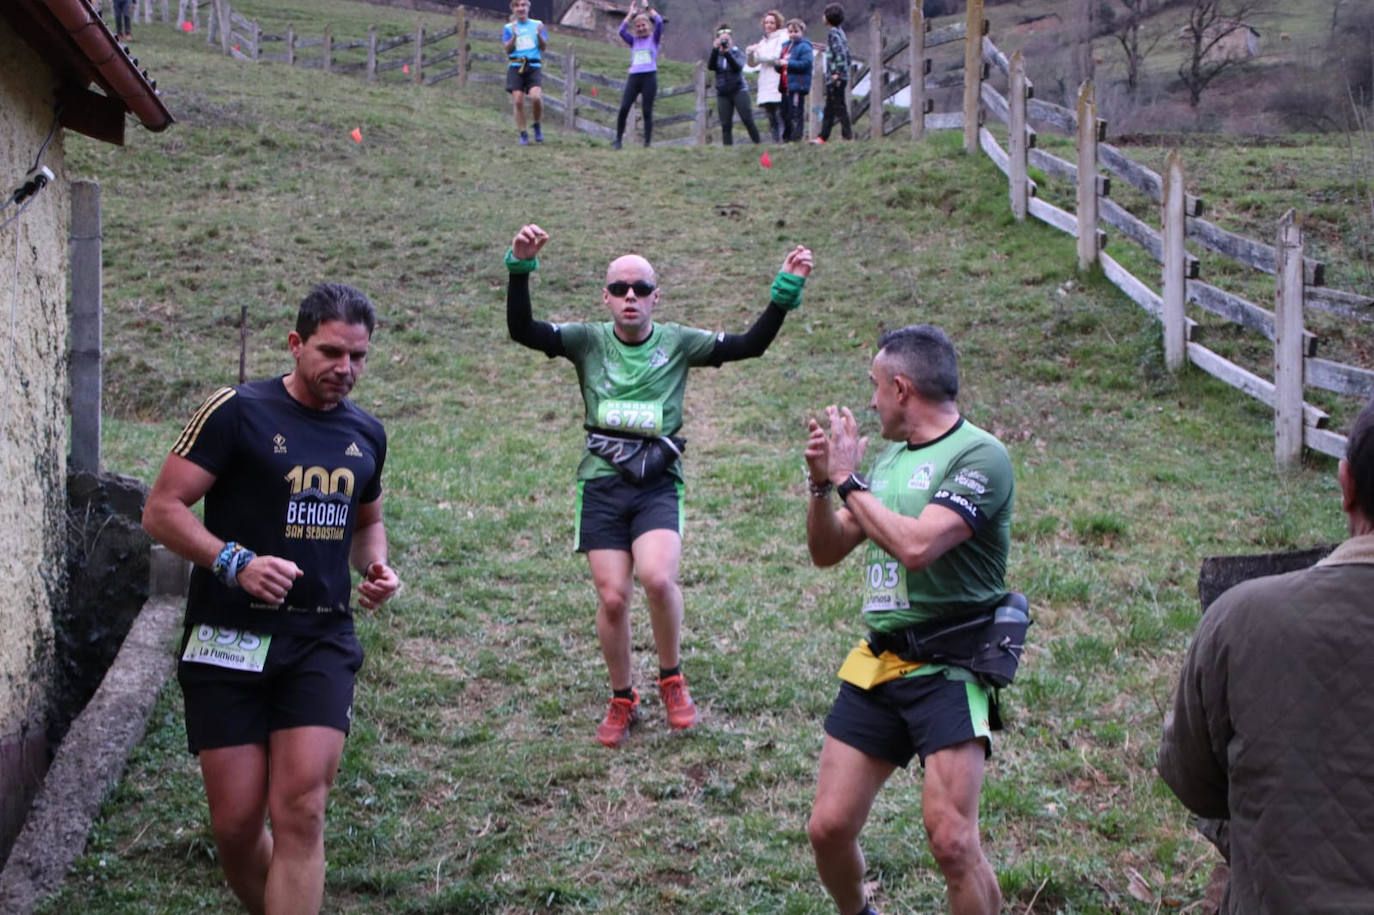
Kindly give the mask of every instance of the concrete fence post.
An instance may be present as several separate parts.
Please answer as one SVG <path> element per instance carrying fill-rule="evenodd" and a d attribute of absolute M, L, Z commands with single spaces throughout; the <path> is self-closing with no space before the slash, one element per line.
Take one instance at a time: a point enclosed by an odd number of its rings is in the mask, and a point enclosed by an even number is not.
<path fill-rule="evenodd" d="M 93 181 L 79 180 L 71 184 L 70 264 L 71 278 L 70 320 L 71 324 L 71 469 L 96 473 L 100 468 L 102 389 L 102 226 L 100 185 Z"/>

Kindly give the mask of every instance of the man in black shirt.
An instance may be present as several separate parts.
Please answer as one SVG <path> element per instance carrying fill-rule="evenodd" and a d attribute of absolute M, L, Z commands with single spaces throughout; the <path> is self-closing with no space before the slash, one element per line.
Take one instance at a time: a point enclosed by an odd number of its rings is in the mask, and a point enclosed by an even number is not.
<path fill-rule="evenodd" d="M 178 675 L 184 695 L 189 748 L 200 760 L 220 862 L 231 888 L 250 912 L 319 912 L 325 871 L 323 836 L 324 811 L 349 727 L 354 677 L 364 658 L 352 622 L 350 566 L 361 575 L 357 603 L 372 610 L 396 593 L 400 582 L 388 563 L 380 484 L 387 440 L 381 424 L 346 398 L 365 366 L 375 319 L 372 303 L 360 291 L 341 284 L 322 284 L 302 302 L 288 344 L 296 367 L 287 375 L 214 391 L 195 413 L 171 450 L 147 499 L 143 517 L 144 529 L 174 552 L 194 563 Z M 204 497 L 204 523 L 190 510 Z"/>

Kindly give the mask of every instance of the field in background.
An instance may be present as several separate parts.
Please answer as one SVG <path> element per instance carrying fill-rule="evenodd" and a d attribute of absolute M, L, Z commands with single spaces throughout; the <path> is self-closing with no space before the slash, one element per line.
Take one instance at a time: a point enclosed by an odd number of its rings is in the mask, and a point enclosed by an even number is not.
<path fill-rule="evenodd" d="M 1021 678 L 1003 697 L 1010 730 L 998 741 L 983 802 L 983 834 L 1013 912 L 1153 912 L 1196 901 L 1214 857 L 1153 773 L 1154 748 L 1182 650 L 1198 619 L 1194 579 L 1203 556 L 1307 546 L 1343 537 L 1333 462 L 1318 457 L 1294 475 L 1274 472 L 1267 411 L 1198 373 L 1164 374 L 1157 327 L 1102 280 L 1075 275 L 1072 240 L 1008 216 L 1004 181 L 987 159 L 958 152 L 958 137 L 773 150 L 768 170 L 753 147 L 615 151 L 555 129 L 543 148 L 515 148 L 502 92 L 366 84 L 354 78 L 231 61 L 166 28 L 142 27 L 137 42 L 180 123 L 160 137 L 136 131 L 125 150 L 67 138 L 70 174 L 99 178 L 105 196 L 107 465 L 150 481 L 181 424 L 205 392 L 237 378 L 240 305 L 249 306 L 249 375 L 286 371 L 285 335 L 299 298 L 319 279 L 353 282 L 374 296 L 384 317 L 357 400 L 389 424 L 386 514 L 405 593 L 359 625 L 369 659 L 360 679 L 355 725 L 328 815 L 328 908 L 348 912 L 829 913 L 803 833 L 824 716 L 842 654 L 860 634 L 857 566 L 817 572 L 804 556 L 801 457 L 806 416 L 829 402 L 866 405 L 873 340 L 882 329 L 922 320 L 943 325 L 961 349 L 965 413 L 1008 443 L 1019 480 L 1010 583 L 1030 596 L 1037 620 Z M 534 286 L 536 314 L 561 321 L 595 316 L 605 262 L 626 250 L 645 252 L 660 270 L 663 320 L 737 331 L 748 326 L 787 247 L 801 241 L 817 251 L 805 301 L 764 359 L 695 374 L 689 393 L 685 666 L 705 715 L 695 733 L 670 736 L 651 697 L 647 723 L 621 752 L 607 752 L 591 738 L 606 693 L 585 564 L 570 552 L 572 475 L 581 437 L 573 370 L 505 339 L 503 253 L 516 227 L 534 219 L 553 235 Z M 81 861 L 47 912 L 229 909 L 172 686 Z M 918 777 L 898 775 L 880 799 L 865 838 L 878 901 L 885 913 L 938 911 L 942 888 L 920 830 Z M 1304 148 L 1250 148 L 1207 145 L 1216 187 L 1188 188 L 1258 221 L 1277 220 L 1291 195 L 1341 193 L 1339 184 L 1308 185 Z M 413 28 L 414 15 L 330 2 L 339 20 Z M 651 684 L 653 660 L 642 606 L 635 629 L 639 686 Z M 1329 258 L 1348 261 L 1352 246 L 1330 230 Z"/>

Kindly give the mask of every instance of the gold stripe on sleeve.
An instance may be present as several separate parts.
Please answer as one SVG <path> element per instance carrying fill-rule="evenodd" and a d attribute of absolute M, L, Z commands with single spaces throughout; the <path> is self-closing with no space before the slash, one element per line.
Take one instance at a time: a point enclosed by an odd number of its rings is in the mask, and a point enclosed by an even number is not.
<path fill-rule="evenodd" d="M 214 411 L 234 396 L 237 392 L 231 387 L 222 387 L 211 394 L 196 411 L 186 425 L 172 449 L 172 453 L 184 458 L 193 446 L 204 425 Z"/>

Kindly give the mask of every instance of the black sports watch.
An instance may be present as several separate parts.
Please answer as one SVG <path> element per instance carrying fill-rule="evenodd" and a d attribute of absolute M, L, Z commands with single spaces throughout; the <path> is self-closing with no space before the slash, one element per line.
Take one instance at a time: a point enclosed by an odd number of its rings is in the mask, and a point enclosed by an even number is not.
<path fill-rule="evenodd" d="M 842 502 L 846 502 L 849 495 L 856 491 L 870 491 L 869 483 L 859 474 L 851 472 L 849 476 L 836 487 L 836 491 Z"/>

